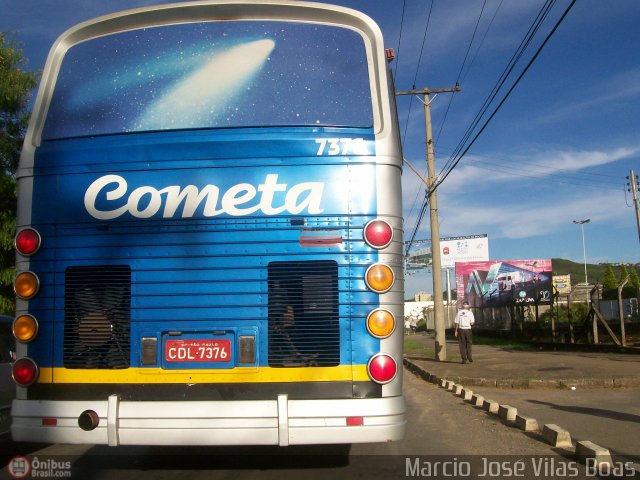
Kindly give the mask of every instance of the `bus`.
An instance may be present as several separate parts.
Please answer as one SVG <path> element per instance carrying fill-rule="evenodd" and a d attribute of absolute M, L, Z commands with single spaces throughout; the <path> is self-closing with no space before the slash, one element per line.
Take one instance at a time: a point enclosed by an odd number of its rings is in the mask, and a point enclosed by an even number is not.
<path fill-rule="evenodd" d="M 401 152 L 392 84 L 381 33 L 369 16 L 343 7 L 286 0 L 208 0 L 145 7 L 112 14 L 79 24 L 63 33 L 52 46 L 42 76 L 17 173 L 19 193 L 16 238 L 16 314 L 12 329 L 17 344 L 12 373 L 17 389 L 12 405 L 12 438 L 17 441 L 119 445 L 263 445 L 340 444 L 395 441 L 403 438 L 406 420 L 402 383 L 403 310 Z"/>

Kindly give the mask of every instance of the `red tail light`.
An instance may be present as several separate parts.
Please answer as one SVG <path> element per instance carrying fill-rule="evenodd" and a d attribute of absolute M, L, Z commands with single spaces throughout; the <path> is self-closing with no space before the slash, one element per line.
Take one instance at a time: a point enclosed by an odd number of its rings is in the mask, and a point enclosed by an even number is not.
<path fill-rule="evenodd" d="M 41 244 L 41 238 L 39 233 L 34 229 L 30 228 L 26 228 L 17 233 L 14 243 L 16 250 L 21 254 L 25 256 L 29 256 L 37 252 Z"/>
<path fill-rule="evenodd" d="M 349 426 L 360 426 L 364 425 L 364 417 L 360 416 L 356 416 L 354 417 L 347 417 L 346 420 L 346 425 Z"/>
<path fill-rule="evenodd" d="M 387 383 L 393 380 L 397 373 L 397 362 L 389 355 L 380 353 L 372 357 L 369 361 L 367 368 L 370 378 L 375 382 L 381 384 Z"/>
<path fill-rule="evenodd" d="M 391 243 L 393 236 L 393 230 L 390 224 L 383 220 L 376 219 L 368 222 L 364 228 L 364 238 L 367 244 L 374 248 L 379 249 L 385 248 Z"/>
<path fill-rule="evenodd" d="M 26 357 L 18 360 L 13 364 L 12 371 L 12 375 L 15 382 L 19 385 L 25 387 L 32 385 L 37 380 L 39 371 L 37 365 L 32 359 Z"/>

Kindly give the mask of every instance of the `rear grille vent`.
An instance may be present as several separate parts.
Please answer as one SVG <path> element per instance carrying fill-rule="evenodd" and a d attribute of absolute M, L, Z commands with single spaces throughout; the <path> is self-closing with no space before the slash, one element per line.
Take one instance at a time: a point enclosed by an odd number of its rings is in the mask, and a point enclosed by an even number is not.
<path fill-rule="evenodd" d="M 88 267 L 69 267 L 65 273 L 65 310 L 63 359 L 65 368 L 88 369 L 121 369 L 130 367 L 130 320 L 131 272 L 129 266 L 92 266 Z"/>
<path fill-rule="evenodd" d="M 338 270 L 337 263 L 332 261 L 310 261 L 306 262 L 271 262 L 268 267 L 269 366 L 334 366 L 340 364 L 340 341 L 338 307 Z"/>

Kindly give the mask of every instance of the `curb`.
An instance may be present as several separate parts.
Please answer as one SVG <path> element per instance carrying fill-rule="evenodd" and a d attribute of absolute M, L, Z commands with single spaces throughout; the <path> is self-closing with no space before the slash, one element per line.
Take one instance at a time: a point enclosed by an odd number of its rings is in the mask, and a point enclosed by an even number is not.
<path fill-rule="evenodd" d="M 498 416 L 505 425 L 512 426 L 553 447 L 569 450 L 574 449 L 575 457 L 584 463 L 589 459 L 593 459 L 594 464 L 599 468 L 613 466 L 613 461 L 609 450 L 589 441 L 578 441 L 574 446 L 569 432 L 554 424 L 544 424 L 541 430 L 536 419 L 519 413 L 515 407 L 499 403 L 474 393 L 469 389 L 463 386 L 464 379 L 456 379 L 456 382 L 431 374 L 418 365 L 405 358 L 403 362 L 405 367 L 411 372 L 430 383 L 435 384 L 439 387 L 451 392 L 458 397 L 462 397 L 464 402 L 484 410 L 489 414 Z M 491 386 L 490 382 L 475 383 L 475 385 Z M 559 381 L 549 381 L 557 386 Z"/>
<path fill-rule="evenodd" d="M 454 376 L 456 383 L 471 386 L 483 386 L 499 388 L 515 388 L 548 389 L 569 388 L 573 386 L 580 388 L 621 388 L 640 387 L 640 377 L 608 377 L 598 378 L 594 377 L 588 378 L 543 379 L 504 378 L 496 379 L 477 377 Z M 422 371 L 424 369 L 414 361 L 420 361 L 422 358 L 407 356 L 404 359 L 405 366 L 410 363 Z M 426 376 L 432 376 L 432 374 L 424 372 Z"/>

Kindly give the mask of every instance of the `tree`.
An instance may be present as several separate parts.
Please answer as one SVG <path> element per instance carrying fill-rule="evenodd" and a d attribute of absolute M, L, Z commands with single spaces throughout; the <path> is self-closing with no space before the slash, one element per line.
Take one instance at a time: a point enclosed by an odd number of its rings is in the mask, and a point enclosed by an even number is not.
<path fill-rule="evenodd" d="M 603 289 L 602 296 L 603 300 L 613 300 L 617 299 L 617 289 L 618 281 L 617 281 L 611 265 L 607 265 L 605 269 L 603 283 Z"/>
<path fill-rule="evenodd" d="M 633 297 L 638 297 L 640 294 L 640 278 L 638 275 L 636 268 L 635 267 L 631 269 L 630 279 L 630 283 L 634 290 Z"/>
<path fill-rule="evenodd" d="M 37 82 L 37 75 L 25 70 L 26 60 L 21 49 L 7 39 L 6 33 L 0 32 L 0 313 L 11 314 L 14 309 L 12 284 L 15 270 L 15 254 L 13 248 L 13 238 L 15 234 L 15 226 L 17 197 L 15 177 L 22 143 L 29 116 L 27 109 L 29 97 Z"/>

